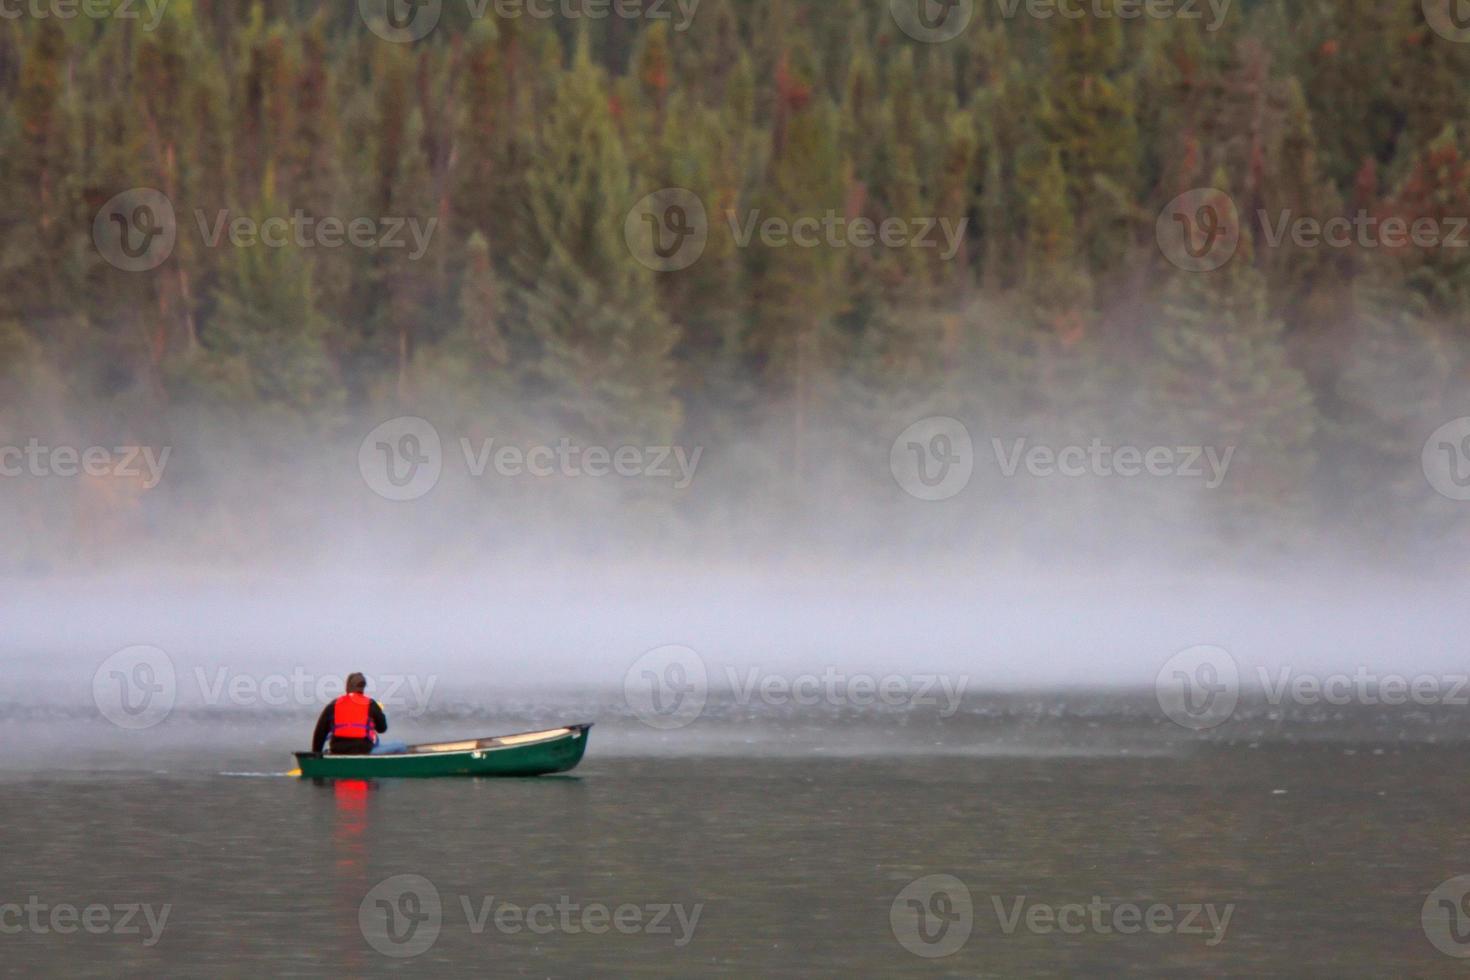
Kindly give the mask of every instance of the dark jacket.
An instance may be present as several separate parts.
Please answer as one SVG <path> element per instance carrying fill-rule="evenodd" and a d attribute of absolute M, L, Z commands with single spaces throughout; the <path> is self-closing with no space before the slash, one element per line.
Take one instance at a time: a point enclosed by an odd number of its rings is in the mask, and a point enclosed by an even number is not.
<path fill-rule="evenodd" d="M 336 700 L 325 707 L 318 720 L 313 737 L 312 752 L 319 754 L 328 740 L 335 725 L 334 712 Z M 331 737 L 330 742 L 330 750 L 332 754 L 343 755 L 362 755 L 371 754 L 375 742 L 369 739 L 352 739 Z M 374 699 L 369 706 L 369 716 L 377 733 L 385 733 L 388 728 L 386 717 L 380 705 Z"/>

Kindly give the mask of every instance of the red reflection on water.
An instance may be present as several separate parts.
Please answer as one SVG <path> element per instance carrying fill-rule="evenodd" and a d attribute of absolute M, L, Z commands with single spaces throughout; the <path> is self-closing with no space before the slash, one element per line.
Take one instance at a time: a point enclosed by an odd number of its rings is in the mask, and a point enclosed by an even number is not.
<path fill-rule="evenodd" d="M 336 844 L 336 857 L 339 871 L 363 870 L 362 857 L 365 852 L 364 837 L 367 825 L 368 800 L 373 786 L 368 780 L 334 780 L 332 786 L 335 800 L 336 820 L 334 828 L 334 840 Z"/>
<path fill-rule="evenodd" d="M 352 935 L 356 932 L 359 907 L 369 889 L 367 862 L 367 833 L 370 796 L 376 786 L 368 780 L 335 780 L 331 783 L 334 801 L 333 851 L 341 921 L 352 925 L 347 934 Z M 363 964 L 355 942 L 350 942 L 342 952 L 344 965 L 350 974 L 360 970 Z"/>

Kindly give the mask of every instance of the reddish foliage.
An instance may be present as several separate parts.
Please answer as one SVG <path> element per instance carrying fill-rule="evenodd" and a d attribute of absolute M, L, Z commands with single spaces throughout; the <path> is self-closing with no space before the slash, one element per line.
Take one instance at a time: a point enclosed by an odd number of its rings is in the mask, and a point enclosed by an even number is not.
<path fill-rule="evenodd" d="M 811 100 L 812 88 L 810 84 L 794 77 L 790 69 L 788 60 L 784 55 L 777 67 L 776 74 L 777 91 L 783 104 L 792 111 L 799 111 L 805 108 Z"/>
<path fill-rule="evenodd" d="M 1071 310 L 1054 316 L 1051 325 L 1063 349 L 1069 349 L 1075 346 L 1085 338 L 1087 331 L 1087 321 L 1084 313 L 1076 310 Z"/>
<path fill-rule="evenodd" d="M 1179 170 L 1177 176 L 1177 189 L 1183 190 L 1193 186 L 1197 183 L 1196 179 L 1201 167 L 1202 152 L 1198 137 L 1191 131 L 1185 134 Z"/>
<path fill-rule="evenodd" d="M 1368 156 L 1356 176 L 1354 181 L 1355 197 L 1355 203 L 1359 209 L 1372 211 L 1379 197 L 1379 182 L 1376 159 Z"/>

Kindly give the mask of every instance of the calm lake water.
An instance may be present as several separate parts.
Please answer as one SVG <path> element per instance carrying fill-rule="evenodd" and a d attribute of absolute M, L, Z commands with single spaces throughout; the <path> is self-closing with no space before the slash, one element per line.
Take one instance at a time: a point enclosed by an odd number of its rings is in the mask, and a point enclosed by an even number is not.
<path fill-rule="evenodd" d="M 1128 975 L 1299 976 L 1458 975 L 1464 963 L 1436 949 L 1431 934 L 1461 953 L 1455 895 L 1424 923 L 1426 896 L 1448 879 L 1470 872 L 1470 800 L 1460 742 L 1382 736 L 1372 723 L 1305 739 L 1294 734 L 1238 740 L 1154 739 L 1124 720 L 1059 720 L 1042 710 L 1027 724 L 1003 712 L 983 722 L 950 719 L 946 738 L 891 739 L 892 727 L 777 723 L 733 737 L 639 740 L 632 729 L 594 729 L 589 757 L 573 776 L 532 780 L 313 784 L 279 775 L 290 740 L 260 744 L 196 720 L 170 721 L 171 742 L 147 749 L 145 766 L 113 750 L 71 758 L 59 773 L 21 752 L 0 775 L 0 907 L 0 971 L 7 975 L 373 975 L 404 971 L 443 976 L 1027 976 Z M 11 718 L 0 726 L 12 746 L 78 740 L 66 721 Z"/>

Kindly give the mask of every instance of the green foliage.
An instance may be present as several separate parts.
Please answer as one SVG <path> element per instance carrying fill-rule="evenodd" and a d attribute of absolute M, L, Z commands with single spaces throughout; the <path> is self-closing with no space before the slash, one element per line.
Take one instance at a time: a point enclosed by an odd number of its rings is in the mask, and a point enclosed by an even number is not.
<path fill-rule="evenodd" d="M 1451 223 L 1470 214 L 1470 165 L 1465 158 L 1470 50 L 1429 30 L 1417 0 L 1251 3 L 1215 34 L 1185 19 L 1005 18 L 985 8 L 963 36 L 941 45 L 911 43 L 878 5 L 758 0 L 702 7 L 686 33 L 669 24 L 450 17 L 417 45 L 382 42 L 343 4 L 173 2 L 158 30 L 32 18 L 0 24 L 0 378 L 10 399 L 89 400 L 168 418 L 173 405 L 268 412 L 328 428 L 347 411 L 391 405 L 598 439 L 730 443 L 748 432 L 778 431 L 793 444 L 798 482 L 812 475 L 812 431 L 828 421 L 853 431 L 931 407 L 987 419 L 1048 420 L 1067 433 L 1155 428 L 1159 438 L 1237 446 L 1239 478 L 1222 495 L 1227 526 L 1373 506 L 1424 512 L 1405 489 L 1320 493 L 1412 462 L 1414 433 L 1457 402 L 1470 366 L 1470 249 L 1297 246 L 1263 234 L 1284 215 L 1321 221 L 1356 214 Z M 218 216 L 403 219 L 433 230 L 426 252 L 357 245 L 270 248 L 207 244 L 197 222 Z M 1232 262 L 1214 273 L 1184 273 L 1162 262 L 1153 228 L 1166 201 L 1215 181 L 1234 188 L 1244 242 Z M 128 187 L 157 187 L 175 203 L 180 235 L 168 262 L 143 274 L 109 267 L 90 237 L 98 207 Z M 697 263 L 656 274 L 634 260 L 623 233 L 633 202 L 662 187 L 684 187 L 706 204 L 710 239 Z M 963 229 L 953 258 L 934 249 L 772 244 L 759 223 L 831 219 Z M 1408 392 L 1414 377 L 1432 378 L 1435 395 L 1422 405 Z"/>

